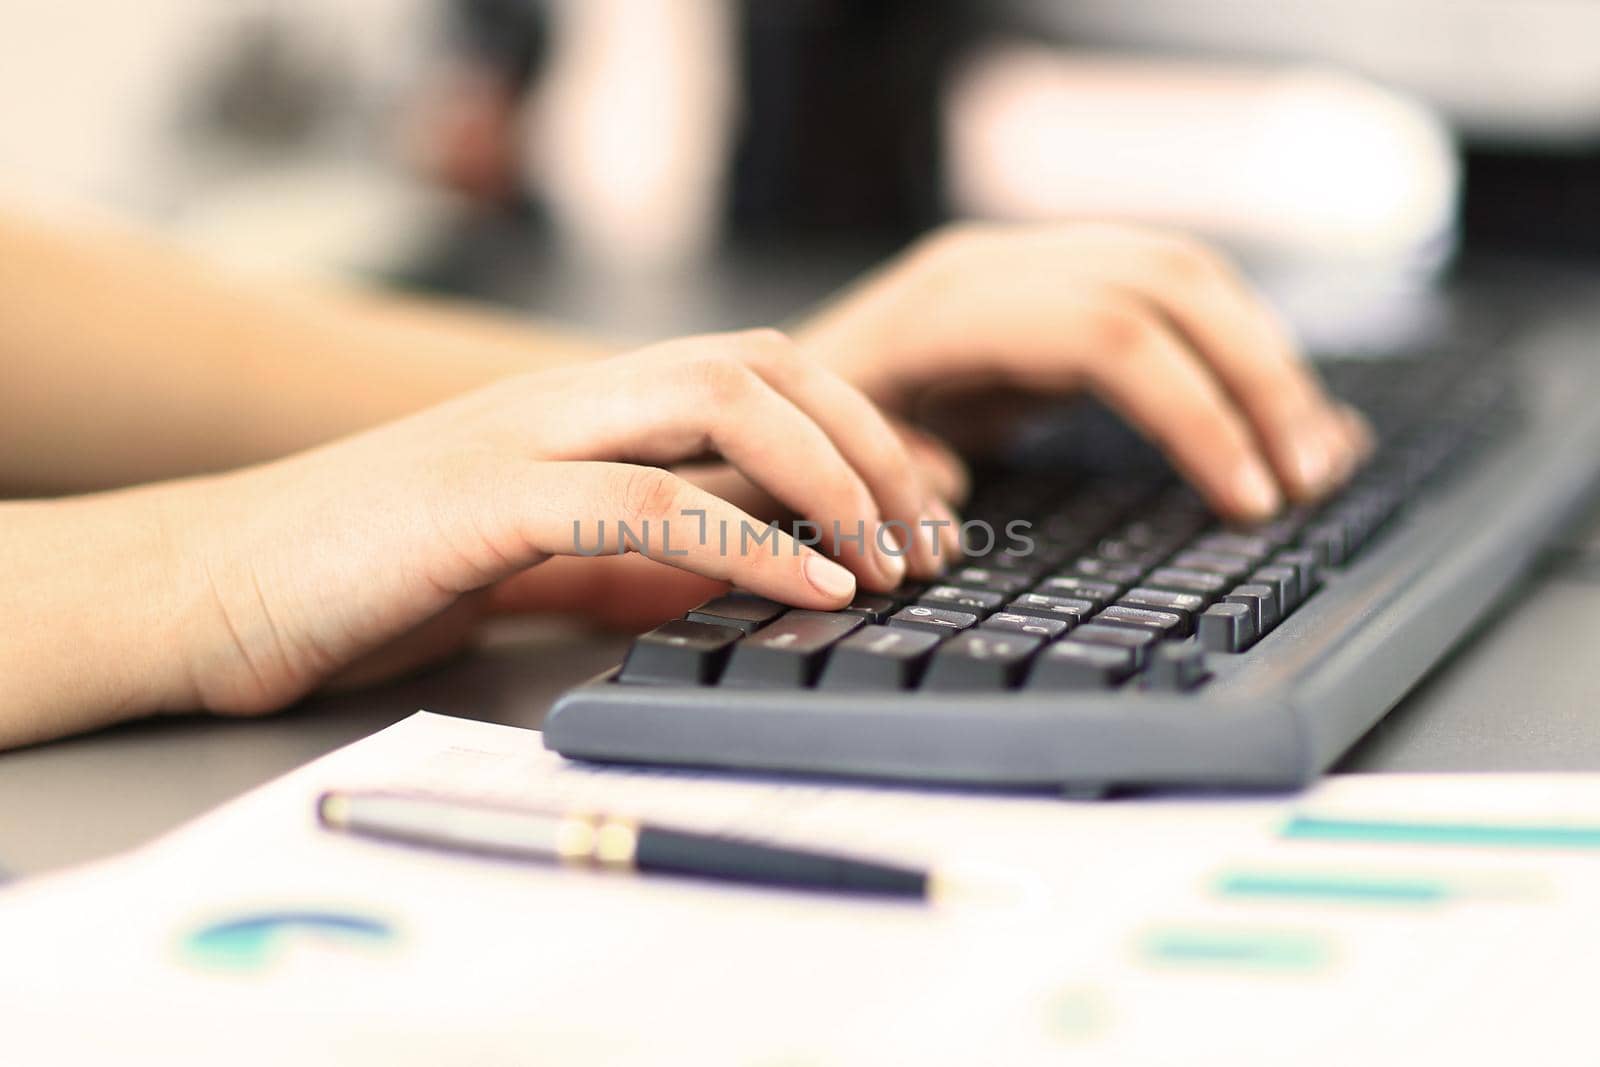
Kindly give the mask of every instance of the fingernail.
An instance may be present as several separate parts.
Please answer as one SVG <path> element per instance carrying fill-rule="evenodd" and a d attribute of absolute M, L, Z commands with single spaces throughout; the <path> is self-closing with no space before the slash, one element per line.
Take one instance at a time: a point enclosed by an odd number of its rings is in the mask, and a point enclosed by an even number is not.
<path fill-rule="evenodd" d="M 1327 438 L 1330 443 L 1330 454 L 1333 458 L 1333 478 L 1336 483 L 1342 484 L 1353 474 L 1361 459 L 1358 444 L 1347 427 L 1341 414 L 1336 413 L 1330 417 Z"/>
<path fill-rule="evenodd" d="M 943 531 L 939 525 L 940 517 L 932 508 L 925 506 L 917 522 L 917 531 L 916 536 L 920 554 L 932 574 L 942 573 L 948 564 L 948 554 L 944 546 Z"/>
<path fill-rule="evenodd" d="M 891 587 L 898 586 L 906 574 L 906 564 L 904 546 L 893 527 L 880 527 L 875 542 L 877 556 L 881 573 Z"/>
<path fill-rule="evenodd" d="M 848 598 L 854 595 L 856 584 L 854 576 L 842 566 L 813 551 L 804 561 L 804 570 L 806 578 L 818 591 L 831 598 Z"/>
<path fill-rule="evenodd" d="M 1312 430 L 1308 429 L 1298 436 L 1293 447 L 1293 460 L 1296 476 L 1301 488 L 1308 491 L 1319 491 L 1326 483 L 1330 474 L 1330 458 L 1319 438 Z"/>
<path fill-rule="evenodd" d="M 933 521 L 947 524 L 938 527 L 939 540 L 942 550 L 938 556 L 942 569 L 962 556 L 959 530 L 960 520 L 942 500 L 934 499 L 929 504 L 927 509 Z"/>
<path fill-rule="evenodd" d="M 1370 459 L 1376 447 L 1376 438 L 1375 433 L 1368 419 L 1356 408 L 1345 406 L 1340 413 L 1349 429 L 1351 435 L 1355 440 L 1359 455 L 1362 460 Z"/>
<path fill-rule="evenodd" d="M 1259 462 L 1250 461 L 1241 467 L 1234 480 L 1234 497 L 1242 510 L 1253 516 L 1266 516 L 1277 512 L 1283 503 L 1281 494 L 1264 467 Z"/>

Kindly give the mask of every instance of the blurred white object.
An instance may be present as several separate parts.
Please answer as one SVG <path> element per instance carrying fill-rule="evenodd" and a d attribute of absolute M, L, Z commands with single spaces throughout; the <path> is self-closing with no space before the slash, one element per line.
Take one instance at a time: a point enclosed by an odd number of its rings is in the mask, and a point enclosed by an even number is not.
<path fill-rule="evenodd" d="M 994 50 L 971 65 L 953 89 L 947 110 L 951 201 L 959 212 L 1022 220 L 1115 217 L 1200 232 L 1255 260 L 1292 267 L 1389 269 L 1440 258 L 1451 245 L 1460 171 L 1448 131 L 1424 106 L 1353 77 L 1309 68 L 1283 69 L 1084 55 L 1030 46 Z"/>
<path fill-rule="evenodd" d="M 1469 136 L 1499 140 L 1586 141 L 1600 135 L 1600 3 L 1590 0 L 1128 0 L 1004 0 L 1011 15 L 1081 46 L 1202 54 L 1231 59 L 1249 57 L 1334 63 L 1430 101 Z"/>
<path fill-rule="evenodd" d="M 531 124 L 525 173 L 550 205 L 561 234 L 584 262 L 609 274 L 646 276 L 670 271 L 705 254 L 715 241 L 731 134 L 733 57 L 732 14 L 727 0 L 564 0 L 555 7 L 554 52 L 529 114 Z"/>
<path fill-rule="evenodd" d="M 3 6 L 5 38 L 0 50 L 0 195 L 34 208 L 73 212 L 87 208 L 163 224 L 179 237 L 232 264 L 280 275 L 343 275 L 381 271 L 412 257 L 457 206 L 391 165 L 386 119 L 436 49 L 441 34 L 437 0 L 231 0 L 145 0 L 133 5 L 77 0 L 20 0 Z M 287 77 L 305 76 L 314 86 L 313 115 L 294 143 L 253 144 L 206 125 L 204 114 L 218 83 L 264 33 L 272 34 Z"/>
<path fill-rule="evenodd" d="M 434 0 L 343 0 L 334 6 L 314 0 L 141 0 L 136 4 L 110 4 L 93 0 L 15 0 L 2 6 L 4 37 L 0 52 L 0 182 L 11 195 L 41 200 L 94 204 L 161 219 L 183 211 L 191 198 L 242 165 L 196 144 L 192 128 L 198 103 L 220 60 L 250 31 L 268 25 L 282 29 L 296 52 L 328 64 L 342 91 L 338 112 L 318 133 L 317 151 L 347 158 L 376 151 L 366 118 L 383 110 L 420 67 L 437 34 Z"/>
<path fill-rule="evenodd" d="M 401 265 L 415 263 L 458 222 L 465 209 L 457 199 L 392 168 L 330 161 L 312 161 L 243 173 L 211 189 L 168 225 L 171 235 L 211 259 L 252 274 L 285 279 L 320 278 L 330 280 L 374 277 Z"/>

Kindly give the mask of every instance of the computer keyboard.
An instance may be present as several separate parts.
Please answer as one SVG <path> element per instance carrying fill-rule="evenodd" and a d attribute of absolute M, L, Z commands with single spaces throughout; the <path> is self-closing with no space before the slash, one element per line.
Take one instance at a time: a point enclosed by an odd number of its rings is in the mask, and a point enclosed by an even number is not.
<path fill-rule="evenodd" d="M 996 529 L 1024 519 L 1031 544 L 978 545 L 935 582 L 910 583 L 888 594 L 864 593 L 839 612 L 803 611 L 733 591 L 637 638 L 619 669 L 563 696 L 546 721 L 546 744 L 569 757 L 918 781 L 1099 790 L 1128 785 L 1280 786 L 1304 782 L 1330 765 L 1513 587 L 1555 525 L 1581 500 L 1600 465 L 1600 393 L 1583 334 L 1544 339 L 1531 327 L 1518 337 L 1401 358 L 1348 360 L 1323 367 L 1330 390 L 1368 414 L 1381 444 L 1375 457 L 1332 499 L 1247 528 L 1224 525 L 1159 463 L 1100 461 L 1139 452 L 1101 419 L 1082 418 L 1093 440 L 1073 456 L 985 473 L 965 514 Z"/>

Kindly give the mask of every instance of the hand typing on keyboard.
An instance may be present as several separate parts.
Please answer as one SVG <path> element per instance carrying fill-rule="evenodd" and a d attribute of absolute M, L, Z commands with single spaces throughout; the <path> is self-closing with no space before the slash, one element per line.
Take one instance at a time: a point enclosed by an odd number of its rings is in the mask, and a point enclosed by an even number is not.
<path fill-rule="evenodd" d="M 798 610 L 740 591 L 720 595 L 638 637 L 619 668 L 565 694 L 544 722 L 546 744 L 575 758 L 1011 786 L 1069 786 L 1081 794 L 1126 784 L 1298 784 L 1326 767 L 1429 666 L 1441 644 L 1495 602 L 1480 580 L 1496 568 L 1507 583 L 1524 554 L 1523 512 L 1512 509 L 1498 545 L 1485 536 L 1484 485 L 1496 478 L 1495 502 L 1521 487 L 1543 493 L 1543 482 L 1505 472 L 1522 424 L 1521 389 L 1491 341 L 1435 354 L 1335 361 L 1325 367 L 1334 393 L 1362 407 L 1378 428 L 1383 447 L 1337 492 L 1259 522 L 1228 520 L 1164 470 L 1136 463 L 1115 470 L 1071 459 L 978 468 L 962 531 L 1024 516 L 1031 532 L 1026 551 L 962 539 L 966 554 L 934 582 L 909 581 L 888 592 L 859 595 L 841 611 Z M 1085 429 L 1126 448 L 1118 428 L 1097 418 Z"/>
<path fill-rule="evenodd" d="M 1083 387 L 1096 392 L 1156 443 L 1222 515 L 1247 521 L 1277 510 L 1284 497 L 1300 503 L 1320 498 L 1342 483 L 1372 447 L 1371 433 L 1355 410 L 1327 398 L 1314 372 L 1302 361 L 1273 313 L 1219 255 L 1186 237 L 1098 223 L 1049 227 L 959 226 L 934 234 L 796 329 L 801 346 L 892 415 L 908 413 L 923 392 L 955 382 L 1008 383 L 1046 394 Z M 583 611 L 631 627 L 675 614 L 715 594 L 715 586 L 633 557 L 553 560 L 521 584 L 513 600 L 547 609 Z M 958 464 L 935 440 L 896 423 L 937 500 L 960 507 L 968 487 Z M 717 493 L 763 515 L 771 503 L 735 471 L 715 473 Z M 971 404 L 957 403 L 957 419 L 972 422 Z"/>
<path fill-rule="evenodd" d="M 523 607 L 538 566 L 555 556 L 590 557 L 631 552 L 804 609 L 842 609 L 861 589 L 887 591 L 910 577 L 931 577 L 956 549 L 950 513 L 930 489 L 897 432 L 869 400 L 774 330 L 671 341 L 597 363 L 513 378 L 334 445 L 207 483 L 182 502 L 185 557 L 203 561 L 193 671 L 205 707 L 249 711 L 280 705 L 408 633 L 453 645 L 487 608 Z M 818 539 L 797 538 L 668 468 L 711 452 L 814 528 Z"/>
<path fill-rule="evenodd" d="M 776 620 L 742 620 L 761 635 L 730 661 L 733 678 L 811 685 L 835 643 L 848 642 L 861 677 L 901 685 L 938 641 L 936 688 L 1017 685 L 1037 648 L 1090 617 L 1122 654 L 1186 679 L 1191 665 L 1129 645 L 1128 636 L 1191 634 L 1208 575 L 1232 587 L 1222 625 L 1240 642 L 1261 629 L 1287 562 L 1275 559 L 1246 583 L 1173 560 L 1182 580 L 1133 592 L 1126 573 L 1149 548 L 1129 539 L 1084 570 L 1024 584 L 1004 547 L 985 564 L 993 572 L 907 596 L 906 579 L 931 579 L 962 552 L 950 507 L 964 492 L 961 465 L 943 445 L 894 421 L 927 386 L 978 377 L 1049 391 L 1086 386 L 1146 432 L 1222 516 L 1262 520 L 1289 498 L 1313 498 L 1345 479 L 1366 443 L 1359 419 L 1326 399 L 1267 311 L 1212 253 L 1175 238 L 1098 225 L 1037 229 L 962 228 L 931 238 L 800 329 L 800 344 L 772 331 L 692 338 L 503 379 L 400 418 L 391 412 L 480 373 L 414 355 L 446 338 L 502 368 L 507 335 L 533 343 L 538 334 L 453 320 L 421 330 L 415 309 L 369 334 L 364 317 L 319 319 L 230 292 L 230 329 L 263 346 L 237 379 L 226 368 L 198 395 L 252 399 L 200 419 L 216 454 L 190 454 L 197 432 L 165 397 L 160 366 L 139 377 L 140 393 L 106 416 L 114 424 L 136 411 L 152 440 L 129 440 L 127 470 L 235 471 L 100 496 L 7 505 L 13 616 L 27 637 L 0 666 L 16 684 L 0 745 L 169 707 L 252 713 L 279 707 L 328 682 L 371 680 L 458 648 L 487 613 L 576 607 L 597 615 L 596 575 L 609 576 L 609 595 L 647 615 L 687 594 L 682 582 L 726 583 L 801 611 Z M 183 272 L 145 266 L 165 324 L 204 320 L 216 295 Z M 117 362 L 104 337 L 149 332 L 151 315 L 126 328 L 26 345 L 5 355 L 18 363 L 81 350 Z M 217 362 L 215 333 L 171 334 L 146 339 L 173 360 L 175 380 Z M 341 416 L 330 356 L 363 339 L 357 382 L 381 401 Z M 746 636 L 736 616 L 664 635 L 668 648 Z M 1122 666 L 1052 656 L 1060 676 L 1115 674 Z M 803 538 L 762 521 L 777 509 L 812 524 Z M 109 395 L 89 357 L 74 366 L 96 396 Z M 861 612 L 906 634 L 854 633 Z M 62 633 L 80 625 L 95 637 L 83 656 Z M 630 573 L 614 558 L 627 551 L 656 563 Z M 71 336 L 78 320 L 54 314 L 46 325 Z M 392 380 L 372 368 L 415 361 Z M 68 402 L 82 434 L 99 428 Z M 98 454 L 87 478 L 119 465 Z M 983 633 L 967 634 L 981 613 L 994 619 Z M 684 467 L 711 454 L 721 466 Z"/>
<path fill-rule="evenodd" d="M 1123 226 L 1067 223 L 1059 226 L 962 225 L 934 235 L 802 328 L 797 335 L 805 345 L 888 410 L 898 411 L 928 387 L 969 380 L 1052 392 L 1083 387 L 1097 394 L 1159 446 L 1220 513 L 1253 520 L 1277 511 L 1285 495 L 1298 502 L 1318 498 L 1343 481 L 1372 442 L 1360 415 L 1328 399 L 1311 369 L 1302 361 L 1275 315 L 1218 254 L 1186 237 Z"/>

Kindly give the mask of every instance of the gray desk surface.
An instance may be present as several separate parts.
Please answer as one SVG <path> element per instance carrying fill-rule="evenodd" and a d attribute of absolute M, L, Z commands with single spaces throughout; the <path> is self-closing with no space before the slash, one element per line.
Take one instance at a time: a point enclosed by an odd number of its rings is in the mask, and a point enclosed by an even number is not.
<path fill-rule="evenodd" d="M 0 868 L 15 874 L 40 873 L 127 849 L 322 754 L 400 720 L 417 708 L 535 728 L 558 693 L 619 660 L 626 641 L 562 628 L 526 626 L 495 633 L 484 647 L 428 674 L 367 692 L 318 698 L 276 716 L 240 721 L 191 716 L 136 723 L 0 756 Z M 1594 655 L 1600 598 L 1600 521 L 1599 510 L 1565 538 L 1567 564 L 1540 578 L 1406 699 L 1342 762 L 1342 771 L 1600 770 L 1600 712 L 1591 711 L 1600 687 L 1600 658 Z M 540 260 L 514 270 L 492 249 L 456 275 L 481 268 L 503 291 L 488 294 L 516 303 L 538 292 L 538 303 L 570 318 L 641 337 L 775 321 L 822 296 L 870 256 L 832 267 L 820 259 L 800 260 L 806 270 L 728 269 L 736 283 L 664 294 L 629 309 L 615 298 L 596 303 L 592 285 L 561 292 L 568 276 Z M 462 245 L 480 251 L 492 243 L 487 232 Z"/>

